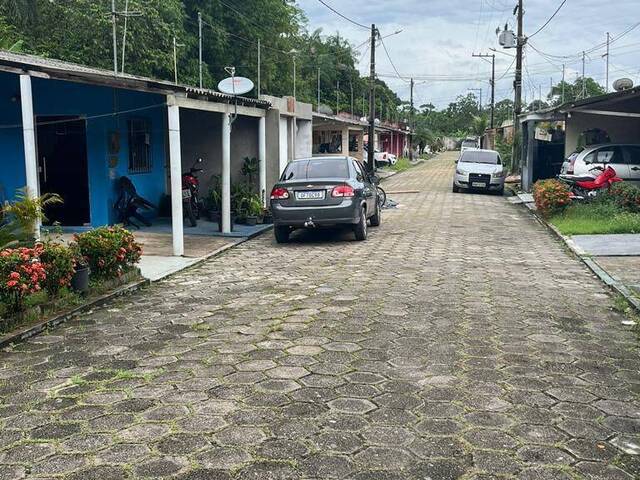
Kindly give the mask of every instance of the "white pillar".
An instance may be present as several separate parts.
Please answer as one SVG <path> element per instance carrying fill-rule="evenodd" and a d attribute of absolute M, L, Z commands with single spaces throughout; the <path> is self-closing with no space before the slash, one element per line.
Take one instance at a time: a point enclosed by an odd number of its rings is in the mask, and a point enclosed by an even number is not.
<path fill-rule="evenodd" d="M 224 113 L 222 119 L 222 177 L 221 181 L 222 191 L 222 203 L 221 201 L 222 214 L 221 218 L 222 224 L 222 232 L 227 234 L 231 232 L 231 171 L 230 165 L 231 161 L 231 117 L 228 113 Z"/>
<path fill-rule="evenodd" d="M 20 76 L 20 84 L 23 130 L 26 182 L 28 194 L 32 199 L 39 195 L 39 190 L 38 167 L 37 163 L 33 105 L 31 78 L 29 75 L 24 74 Z M 40 221 L 38 220 L 35 226 L 35 238 L 40 239 Z"/>
<path fill-rule="evenodd" d="M 346 127 L 342 129 L 341 136 L 341 145 L 342 155 L 347 156 L 349 156 L 349 131 L 348 127 Z"/>
<path fill-rule="evenodd" d="M 172 215 L 172 227 L 173 253 L 176 257 L 184 255 L 183 209 L 182 188 L 182 172 L 181 149 L 180 120 L 180 116 L 179 107 L 175 104 L 175 99 L 170 96 L 167 98 L 168 112 L 169 147 L 171 199 Z"/>
<path fill-rule="evenodd" d="M 267 203 L 266 199 L 268 194 L 267 190 L 266 177 L 267 172 L 266 163 L 266 117 L 259 117 L 258 143 L 259 177 L 260 193 L 264 207 Z"/>

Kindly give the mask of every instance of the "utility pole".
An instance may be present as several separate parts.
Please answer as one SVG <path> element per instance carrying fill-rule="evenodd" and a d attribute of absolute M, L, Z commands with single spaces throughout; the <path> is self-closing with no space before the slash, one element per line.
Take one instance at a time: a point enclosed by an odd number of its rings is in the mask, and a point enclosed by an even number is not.
<path fill-rule="evenodd" d="M 199 86 L 201 90 L 203 87 L 203 44 L 202 17 L 201 12 L 198 12 L 198 18 L 199 40 Z"/>
<path fill-rule="evenodd" d="M 351 112 L 352 118 L 354 115 L 354 97 L 353 82 L 351 78 L 350 80 L 350 84 L 351 102 Z"/>
<path fill-rule="evenodd" d="M 318 66 L 317 73 L 317 110 L 319 113 L 319 109 L 321 100 L 321 71 L 320 66 Z"/>
<path fill-rule="evenodd" d="M 184 44 L 177 43 L 177 40 L 175 36 L 173 38 L 173 49 L 174 71 L 174 82 L 177 86 L 178 82 L 178 77 L 177 58 L 177 48 L 182 46 L 183 48 Z"/>
<path fill-rule="evenodd" d="M 111 8 L 112 30 L 113 65 L 114 71 L 114 75 L 118 76 L 117 44 L 117 30 L 116 26 L 117 20 L 117 13 L 116 9 L 115 0 L 111 0 Z"/>
<path fill-rule="evenodd" d="M 491 87 L 491 106 L 490 127 L 492 130 L 495 126 L 495 66 L 495 54 L 487 55 L 489 54 L 474 54 L 471 56 L 478 58 L 491 58 L 492 68 L 492 75 L 490 83 Z"/>
<path fill-rule="evenodd" d="M 413 145 L 414 123 L 414 117 L 415 119 L 414 110 L 414 87 L 415 83 L 413 78 L 411 78 L 410 85 L 411 90 L 410 93 L 410 121 L 409 144 L 409 157 L 410 161 L 413 161 Z"/>
<path fill-rule="evenodd" d="M 341 81 L 337 80 L 336 89 L 336 115 L 338 115 L 339 111 L 339 102 L 340 86 L 340 82 Z"/>
<path fill-rule="evenodd" d="M 370 67 L 369 90 L 369 117 L 368 140 L 368 159 L 367 163 L 368 169 L 371 172 L 375 171 L 374 149 L 375 145 L 374 139 L 375 133 L 375 118 L 376 114 L 375 107 L 375 59 L 376 39 L 378 32 L 374 23 L 371 25 L 370 54 Z"/>
<path fill-rule="evenodd" d="M 561 104 L 564 104 L 565 96 L 565 64 L 563 64 L 562 73 L 561 93 Z"/>
<path fill-rule="evenodd" d="M 121 73 L 124 74 L 125 57 L 126 47 L 126 42 L 128 22 L 128 12 L 129 0 L 125 0 L 124 21 L 124 26 L 123 33 L 122 48 L 121 69 Z"/>
<path fill-rule="evenodd" d="M 611 33 L 607 32 L 607 43 L 606 54 L 604 55 L 606 58 L 606 93 L 609 93 L 609 76 L 610 54 L 610 34 Z"/>
<path fill-rule="evenodd" d="M 523 31 L 523 18 L 524 14 L 523 5 L 523 0 L 518 0 L 518 6 L 516 7 L 517 19 L 517 39 L 516 66 L 514 86 L 515 93 L 514 106 L 514 137 L 512 157 L 513 159 L 513 165 L 517 165 L 517 173 L 522 172 L 522 164 L 521 153 L 518 149 L 519 143 L 517 139 L 520 133 L 520 128 L 519 119 L 522 109 L 522 80 L 523 58 L 523 51 L 526 40 Z"/>
<path fill-rule="evenodd" d="M 257 63 L 257 95 L 258 99 L 260 98 L 261 94 L 261 40 L 259 37 L 258 42 Z"/>
<path fill-rule="evenodd" d="M 586 54 L 584 50 L 582 53 L 582 88 L 581 99 L 585 98 L 586 91 L 585 84 L 585 62 Z"/>

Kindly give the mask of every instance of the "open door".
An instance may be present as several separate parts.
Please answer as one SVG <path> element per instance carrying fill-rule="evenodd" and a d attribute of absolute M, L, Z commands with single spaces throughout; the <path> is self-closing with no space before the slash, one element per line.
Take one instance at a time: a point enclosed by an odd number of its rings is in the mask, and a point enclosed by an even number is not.
<path fill-rule="evenodd" d="M 64 201 L 63 205 L 55 205 L 48 208 L 46 214 L 49 224 L 57 223 L 63 226 L 82 226 L 90 224 L 90 214 L 88 168 L 86 137 L 86 125 L 85 121 L 74 116 L 38 116 L 37 121 L 37 134 L 40 188 L 40 193 L 55 193 L 61 196 Z"/>

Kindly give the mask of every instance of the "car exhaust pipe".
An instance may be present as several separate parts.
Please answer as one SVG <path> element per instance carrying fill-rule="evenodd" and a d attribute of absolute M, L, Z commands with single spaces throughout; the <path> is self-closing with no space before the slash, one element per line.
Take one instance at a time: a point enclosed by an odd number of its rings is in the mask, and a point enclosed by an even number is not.
<path fill-rule="evenodd" d="M 316 226 L 311 217 L 310 217 L 305 221 L 304 226 L 306 228 L 316 228 Z"/>

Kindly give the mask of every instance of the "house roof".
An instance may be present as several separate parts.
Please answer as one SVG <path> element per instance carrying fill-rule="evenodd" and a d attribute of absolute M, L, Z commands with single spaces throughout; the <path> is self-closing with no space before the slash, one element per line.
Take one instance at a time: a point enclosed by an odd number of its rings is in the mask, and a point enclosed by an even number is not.
<path fill-rule="evenodd" d="M 113 71 L 96 68 L 68 62 L 31 55 L 19 54 L 0 50 L 0 71 L 7 71 L 18 74 L 27 72 L 34 76 L 114 87 L 119 88 L 165 94 L 173 94 L 177 93 L 209 101 L 227 103 L 234 100 L 233 96 L 208 89 L 201 89 L 184 85 L 177 85 L 167 81 L 123 73 L 115 76 Z M 267 109 L 271 106 L 267 101 L 244 97 L 237 97 L 239 104 Z"/>
<path fill-rule="evenodd" d="M 636 113 L 640 113 L 640 85 L 627 90 L 605 94 L 565 103 L 559 106 L 526 113 L 520 117 L 524 120 L 553 119 L 560 115 L 589 108 L 600 110 L 609 110 L 621 112 Z M 627 101 L 624 106 L 619 103 Z"/>
<path fill-rule="evenodd" d="M 359 120 L 352 119 L 341 116 L 330 115 L 317 112 L 313 112 L 313 117 L 314 123 L 316 119 L 324 122 L 334 122 L 359 127 L 364 127 L 368 126 L 368 122 L 363 122 Z"/>

